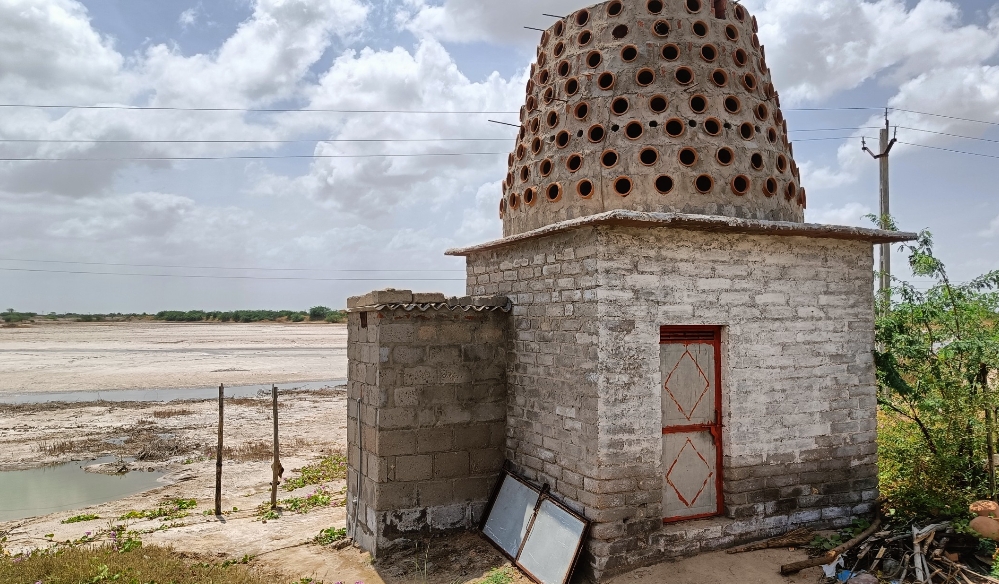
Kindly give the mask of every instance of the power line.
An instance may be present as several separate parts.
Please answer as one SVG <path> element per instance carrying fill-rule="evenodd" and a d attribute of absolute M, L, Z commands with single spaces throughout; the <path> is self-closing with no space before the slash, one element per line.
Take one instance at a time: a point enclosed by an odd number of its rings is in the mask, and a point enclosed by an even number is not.
<path fill-rule="evenodd" d="M 15 272 L 98 275 L 111 276 L 170 278 L 205 279 L 254 280 L 293 281 L 342 282 L 396 282 L 400 279 L 356 278 L 320 278 L 286 277 L 231 276 L 215 275 L 163 274 L 125 273 L 83 271 L 73 270 L 53 270 L 18 268 L 0 268 L 0 271 Z M 438 281 L 442 282 L 451 281 L 465 281 L 465 278 L 412 278 L 406 277 L 405 280 L 418 281 Z"/>
<path fill-rule="evenodd" d="M 999 143 L 999 140 L 988 139 L 984 138 L 961 135 L 943 132 L 908 127 L 898 126 L 899 129 L 915 131 L 945 136 L 993 143 Z"/>
<path fill-rule="evenodd" d="M 991 155 L 987 154 L 970 152 L 939 147 L 911 143 L 899 141 L 898 143 L 917 147 L 937 150 L 980 157 L 999 159 L 999 155 Z"/>
<path fill-rule="evenodd" d="M 52 158 L 40 158 L 36 157 L 20 158 L 0 158 L 0 162 L 23 162 L 70 161 L 79 162 L 118 161 L 122 162 L 135 161 L 203 161 L 226 160 L 260 160 L 283 159 L 348 159 L 371 158 L 392 158 L 490 156 L 498 155 L 507 156 L 509 152 L 473 152 L 471 153 L 431 153 L 409 154 L 370 154 L 348 155 L 250 155 L 216 156 L 160 157 L 137 157 L 119 158 L 111 157 L 89 158 L 70 158 L 66 157 Z"/>
<path fill-rule="evenodd" d="M 130 267 L 147 267 L 181 269 L 208 269 L 231 270 L 264 271 L 286 272 L 317 271 L 352 273 L 382 273 L 399 272 L 404 273 L 427 272 L 458 272 L 465 273 L 467 270 L 443 269 L 416 269 L 404 270 L 390 269 L 384 270 L 368 269 L 354 270 L 315 268 L 263 268 L 241 267 L 205 266 L 175 265 L 90 262 L 47 260 L 4 258 L 0 258 L 0 261 L 14 262 L 101 266 Z"/>
<path fill-rule="evenodd" d="M 462 115 L 503 114 L 518 115 L 519 111 L 505 111 L 427 110 L 380 110 L 308 108 L 234 108 L 143 106 L 111 105 L 82 105 L 0 104 L 0 108 L 62 109 L 93 110 L 161 111 L 208 112 L 272 113 L 337 113 L 360 114 L 455 114 Z"/>
<path fill-rule="evenodd" d="M 888 108 L 893 111 L 917 114 L 918 115 L 923 115 L 968 122 L 989 125 L 999 126 L 999 122 L 994 122 L 972 119 L 948 115 L 924 112 L 898 108 Z"/>

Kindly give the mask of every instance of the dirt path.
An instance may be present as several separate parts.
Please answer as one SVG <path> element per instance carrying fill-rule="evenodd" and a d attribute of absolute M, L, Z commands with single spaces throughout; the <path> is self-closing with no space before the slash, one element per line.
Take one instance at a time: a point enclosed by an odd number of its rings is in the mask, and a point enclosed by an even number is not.
<path fill-rule="evenodd" d="M 332 324 L 236 323 L 170 323 L 150 321 L 114 323 L 41 322 L 35 325 L 15 328 L 0 328 L 0 399 L 4 394 L 23 393 L 201 387 L 247 385 L 343 379 L 346 375 L 346 326 Z"/>

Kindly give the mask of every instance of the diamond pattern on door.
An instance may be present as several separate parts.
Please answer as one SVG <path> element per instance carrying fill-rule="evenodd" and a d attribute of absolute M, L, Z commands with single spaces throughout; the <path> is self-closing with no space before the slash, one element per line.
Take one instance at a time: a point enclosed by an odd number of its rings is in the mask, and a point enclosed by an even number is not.
<path fill-rule="evenodd" d="M 666 475 L 667 484 L 674 490 L 679 500 L 688 507 L 693 507 L 706 488 L 713 477 L 712 465 L 698 452 L 692 441 L 688 438 L 670 467 Z M 679 468 L 684 472 L 679 472 L 673 473 Z"/>
<path fill-rule="evenodd" d="M 663 437 L 663 511 L 666 522 L 719 515 L 722 511 L 721 488 L 722 433 L 720 399 L 720 329 L 716 327 L 662 327 L 660 348 Z"/>

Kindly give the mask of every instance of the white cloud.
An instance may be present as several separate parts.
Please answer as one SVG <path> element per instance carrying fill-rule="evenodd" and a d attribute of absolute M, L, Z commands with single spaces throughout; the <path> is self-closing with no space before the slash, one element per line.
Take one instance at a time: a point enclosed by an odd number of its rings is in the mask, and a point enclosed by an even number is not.
<path fill-rule="evenodd" d="M 196 24 L 200 15 L 201 8 L 200 3 L 198 6 L 192 7 L 182 12 L 178 18 L 178 22 L 182 28 L 186 29 Z"/>
<path fill-rule="evenodd" d="M 810 223 L 826 224 L 831 225 L 844 225 L 864 227 L 874 227 L 866 217 L 872 213 L 871 207 L 855 202 L 851 202 L 841 207 L 826 206 L 822 208 L 806 210 L 806 221 Z"/>
<path fill-rule="evenodd" d="M 554 14 L 568 14 L 584 6 L 577 0 L 547 0 L 542 6 L 535 0 L 508 0 L 504 2 L 484 2 L 480 0 L 444 0 L 443 4 L 432 4 L 426 0 L 404 0 L 396 13 L 396 24 L 420 37 L 432 37 L 445 42 L 473 42 L 484 41 L 502 44 L 517 44 L 530 49 L 537 43 L 540 33 L 525 29 L 525 24 L 544 29 L 555 22 L 549 17 L 542 16 L 542 11 Z"/>
<path fill-rule="evenodd" d="M 999 236 L 999 216 L 991 221 L 988 228 L 979 232 L 979 236 L 990 238 Z"/>

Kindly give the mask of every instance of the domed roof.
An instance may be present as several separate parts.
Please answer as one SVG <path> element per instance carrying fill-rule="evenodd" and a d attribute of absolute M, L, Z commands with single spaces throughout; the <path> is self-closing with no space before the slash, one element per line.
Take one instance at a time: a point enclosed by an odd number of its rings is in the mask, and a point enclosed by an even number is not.
<path fill-rule="evenodd" d="M 786 125 L 758 37 L 756 20 L 740 5 L 722 0 L 613 0 L 573 12 L 543 33 L 521 114 L 522 126 L 509 164 L 500 211 L 506 237 L 562 221 L 619 209 L 730 216 L 751 219 L 803 222 L 806 197 L 788 138 Z"/>

